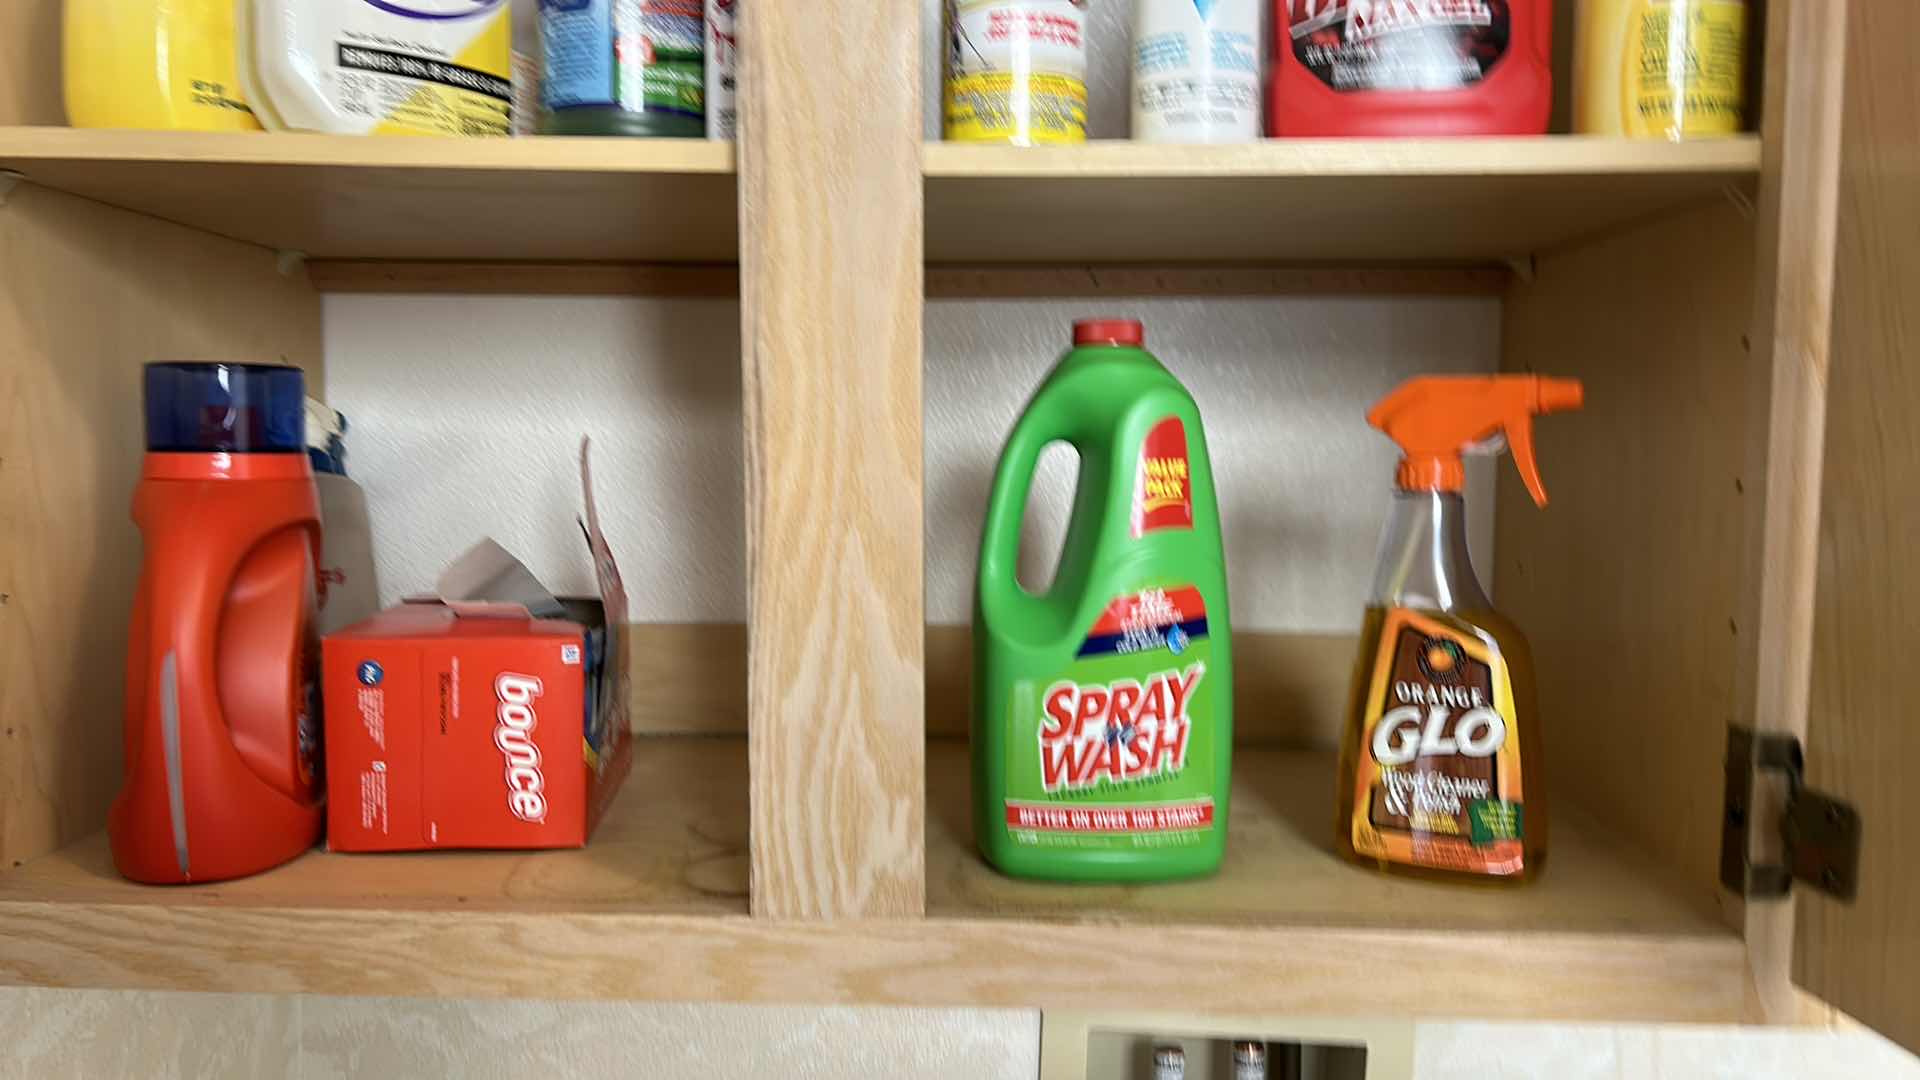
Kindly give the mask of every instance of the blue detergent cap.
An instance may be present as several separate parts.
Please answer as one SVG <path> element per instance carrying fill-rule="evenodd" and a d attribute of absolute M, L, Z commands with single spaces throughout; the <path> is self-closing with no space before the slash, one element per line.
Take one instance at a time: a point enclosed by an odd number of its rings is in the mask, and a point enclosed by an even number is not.
<path fill-rule="evenodd" d="M 155 363 L 145 367 L 147 449 L 151 452 L 306 453 L 304 373 L 298 368 L 258 364 L 204 363 Z"/>

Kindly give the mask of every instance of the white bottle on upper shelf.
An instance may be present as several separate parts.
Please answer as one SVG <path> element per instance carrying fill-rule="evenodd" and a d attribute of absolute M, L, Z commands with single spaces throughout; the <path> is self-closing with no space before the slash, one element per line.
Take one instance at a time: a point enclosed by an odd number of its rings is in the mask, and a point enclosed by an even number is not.
<path fill-rule="evenodd" d="M 1131 55 L 1132 138 L 1140 141 L 1166 143 L 1226 143 L 1258 140 L 1261 132 L 1261 0 L 1136 0 Z"/>

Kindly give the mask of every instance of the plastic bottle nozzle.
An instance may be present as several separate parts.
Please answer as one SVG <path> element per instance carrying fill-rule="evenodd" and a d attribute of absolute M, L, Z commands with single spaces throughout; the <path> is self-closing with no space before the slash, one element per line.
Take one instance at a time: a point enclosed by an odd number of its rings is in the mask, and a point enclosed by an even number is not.
<path fill-rule="evenodd" d="M 1539 387 L 1539 403 L 1535 412 L 1539 414 L 1578 410 L 1583 406 L 1584 396 L 1583 384 L 1578 379 L 1546 377 L 1537 377 Z"/>
<path fill-rule="evenodd" d="M 1585 390 L 1580 380 L 1527 375 L 1496 376 L 1427 376 L 1409 380 L 1377 403 L 1367 416 L 1370 423 L 1392 437 L 1403 450 L 1397 481 L 1404 490 L 1459 491 L 1465 482 L 1461 454 L 1475 445 L 1504 432 L 1517 468 L 1536 504 L 1545 506 L 1547 498 L 1533 453 L 1532 416 L 1582 408 Z"/>

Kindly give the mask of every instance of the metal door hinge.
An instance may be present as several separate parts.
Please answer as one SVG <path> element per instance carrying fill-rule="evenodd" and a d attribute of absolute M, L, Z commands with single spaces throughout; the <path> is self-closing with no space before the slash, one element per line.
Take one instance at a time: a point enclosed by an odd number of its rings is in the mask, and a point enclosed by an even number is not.
<path fill-rule="evenodd" d="M 1726 782 L 1721 855 L 1721 879 L 1723 886 L 1750 899 L 1785 897 L 1795 880 L 1842 900 L 1853 900 L 1857 889 L 1861 823 L 1858 812 L 1849 804 L 1803 785 L 1803 751 L 1798 738 L 1730 726 L 1725 767 Z M 1777 823 L 1781 862 L 1755 865 L 1751 854 L 1755 813 L 1754 790 L 1757 777 L 1763 770 L 1781 773 L 1786 781 L 1786 801 Z"/>

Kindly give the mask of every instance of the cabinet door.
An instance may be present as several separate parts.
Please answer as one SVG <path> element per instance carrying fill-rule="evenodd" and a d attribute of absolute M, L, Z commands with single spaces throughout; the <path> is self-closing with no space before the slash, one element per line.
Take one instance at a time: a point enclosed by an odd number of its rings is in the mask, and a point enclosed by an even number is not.
<path fill-rule="evenodd" d="M 1807 782 L 1852 803 L 1862 815 L 1863 839 L 1858 899 L 1848 904 L 1805 890 L 1796 902 L 1792 972 L 1799 985 L 1911 1049 L 1920 1048 L 1920 772 L 1920 715 L 1911 699 L 1920 685 L 1920 69 L 1914 65 L 1913 43 L 1920 38 L 1920 4 L 1900 0 L 1847 4 L 1830 342 L 1807 726 Z"/>

